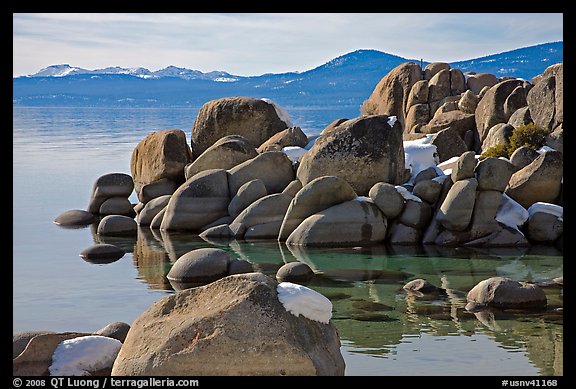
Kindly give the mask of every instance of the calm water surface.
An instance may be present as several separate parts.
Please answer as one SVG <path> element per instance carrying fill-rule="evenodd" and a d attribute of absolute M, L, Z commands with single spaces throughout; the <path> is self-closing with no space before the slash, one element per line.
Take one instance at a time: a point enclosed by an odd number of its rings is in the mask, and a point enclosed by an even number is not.
<path fill-rule="evenodd" d="M 552 287 L 545 288 L 550 308 L 539 313 L 495 312 L 475 315 L 464 310 L 466 293 L 479 281 L 497 275 L 525 281 L 563 276 L 563 254 L 555 248 L 545 247 L 499 250 L 457 250 L 433 247 L 384 247 L 337 249 L 306 249 L 289 247 L 275 242 L 207 242 L 191 234 L 162 232 L 140 227 L 137 238 L 102 238 L 95 234 L 95 226 L 78 229 L 63 229 L 52 222 L 57 215 L 69 209 L 86 209 L 94 181 L 101 175 L 114 172 L 130 173 L 129 164 L 132 150 L 141 139 L 155 130 L 178 127 L 186 132 L 188 140 L 198 109 L 13 108 L 13 330 L 95 331 L 114 321 L 131 322 L 154 302 L 175 291 L 165 277 L 175 259 L 194 248 L 220 247 L 235 257 L 250 261 L 260 271 L 272 275 L 285 262 L 301 261 L 310 265 L 317 274 L 308 286 L 331 298 L 334 308 L 332 321 L 340 334 L 347 375 L 420 375 L 424 376 L 513 375 L 563 375 L 563 316 L 560 289 Z M 285 107 L 294 122 L 310 135 L 318 133 L 334 119 L 358 116 L 356 107 L 309 109 Z M 86 247 L 97 242 L 116 244 L 128 252 L 121 260 L 107 264 L 95 264 L 84 261 L 78 254 Z M 417 300 L 402 293 L 402 285 L 413 278 L 424 278 L 448 290 L 447 296 Z"/>

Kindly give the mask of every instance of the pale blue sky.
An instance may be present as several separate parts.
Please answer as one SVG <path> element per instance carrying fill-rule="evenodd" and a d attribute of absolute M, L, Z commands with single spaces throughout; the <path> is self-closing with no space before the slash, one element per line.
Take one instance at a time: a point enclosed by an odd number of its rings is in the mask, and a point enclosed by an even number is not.
<path fill-rule="evenodd" d="M 563 15 L 559 13 L 413 13 L 247 13 L 225 14 L 207 13 L 193 14 L 171 13 L 95 13 L 55 13 L 31 14 L 15 13 L 13 17 L 13 76 L 35 73 L 46 66 L 65 63 L 90 70 L 110 66 L 133 67 L 141 66 L 153 71 L 172 65 L 203 71 L 223 70 L 236 75 L 256 75 L 307 70 L 323 64 L 333 58 L 358 49 L 374 49 L 409 58 L 448 62 L 470 59 L 532 45 L 563 40 Z"/>

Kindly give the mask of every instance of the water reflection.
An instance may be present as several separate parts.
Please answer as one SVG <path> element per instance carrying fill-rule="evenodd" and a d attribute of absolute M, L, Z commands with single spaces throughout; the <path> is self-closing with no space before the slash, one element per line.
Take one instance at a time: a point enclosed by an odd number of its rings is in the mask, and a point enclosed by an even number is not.
<path fill-rule="evenodd" d="M 207 241 L 191 234 L 152 230 L 147 227 L 139 227 L 135 242 L 125 238 L 103 238 L 95 235 L 95 241 L 117 244 L 125 248 L 132 244 L 131 252 L 140 278 L 146 282 L 151 289 L 178 290 L 165 278 L 172 265 L 181 255 L 198 248 L 215 247 L 225 250 L 233 257 L 250 262 L 255 270 L 273 276 L 283 264 L 295 261 L 306 263 L 313 269 L 315 276 L 307 285 L 330 298 L 333 304 L 333 321 L 348 353 L 368 358 L 381 358 L 383 362 L 390 359 L 407 358 L 406 343 L 415 344 L 423 339 L 424 334 L 440 341 L 453 337 L 460 337 L 458 350 L 447 350 L 438 345 L 440 353 L 459 352 L 459 358 L 468 358 L 471 367 L 479 357 L 486 364 L 493 364 L 493 374 L 498 376 L 499 358 L 477 353 L 478 342 L 492 343 L 500 353 L 520 353 L 514 360 L 528 368 L 541 375 L 561 375 L 563 371 L 562 355 L 563 337 L 563 302 L 558 284 L 544 288 L 550 305 L 545 312 L 526 312 L 487 310 L 473 313 L 465 309 L 467 292 L 481 280 L 494 276 L 507 276 L 518 280 L 549 279 L 563 275 L 562 253 L 553 247 L 541 247 L 498 250 L 461 249 L 430 247 L 388 247 L 382 246 L 329 249 L 294 247 L 273 241 L 248 242 L 240 241 Z M 422 278 L 443 289 L 444 293 L 418 296 L 407 293 L 401 288 L 408 280 Z M 409 363 L 427 363 L 417 359 Z M 473 368 L 465 374 L 475 374 Z"/>

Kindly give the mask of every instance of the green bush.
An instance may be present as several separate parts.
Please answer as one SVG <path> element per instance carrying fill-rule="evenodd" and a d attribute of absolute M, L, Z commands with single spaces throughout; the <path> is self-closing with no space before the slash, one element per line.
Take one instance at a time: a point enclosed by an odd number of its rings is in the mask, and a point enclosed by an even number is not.
<path fill-rule="evenodd" d="M 490 157 L 504 157 L 509 159 L 513 152 L 520 147 L 525 146 L 537 150 L 546 144 L 546 137 L 551 131 L 536 126 L 533 122 L 528 124 L 515 128 L 507 143 L 500 143 L 487 149 L 483 154 L 482 152 L 480 159 L 484 159 Z"/>

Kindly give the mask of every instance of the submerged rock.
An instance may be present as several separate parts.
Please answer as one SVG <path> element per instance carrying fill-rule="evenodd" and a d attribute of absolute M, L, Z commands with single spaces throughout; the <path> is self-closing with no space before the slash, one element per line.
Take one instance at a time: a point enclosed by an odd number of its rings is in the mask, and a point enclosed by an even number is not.
<path fill-rule="evenodd" d="M 538 286 L 530 283 L 517 281 L 504 277 L 493 277 L 482 281 L 472 288 L 467 295 L 467 301 L 472 304 L 466 308 L 481 306 L 491 306 L 503 309 L 541 309 L 546 307 L 547 301 L 544 291 Z"/>
<path fill-rule="evenodd" d="M 94 222 L 95 219 L 93 214 L 89 212 L 82 210 L 70 210 L 62 213 L 54 219 L 54 223 L 60 226 L 65 227 L 81 227 L 86 226 Z"/>

